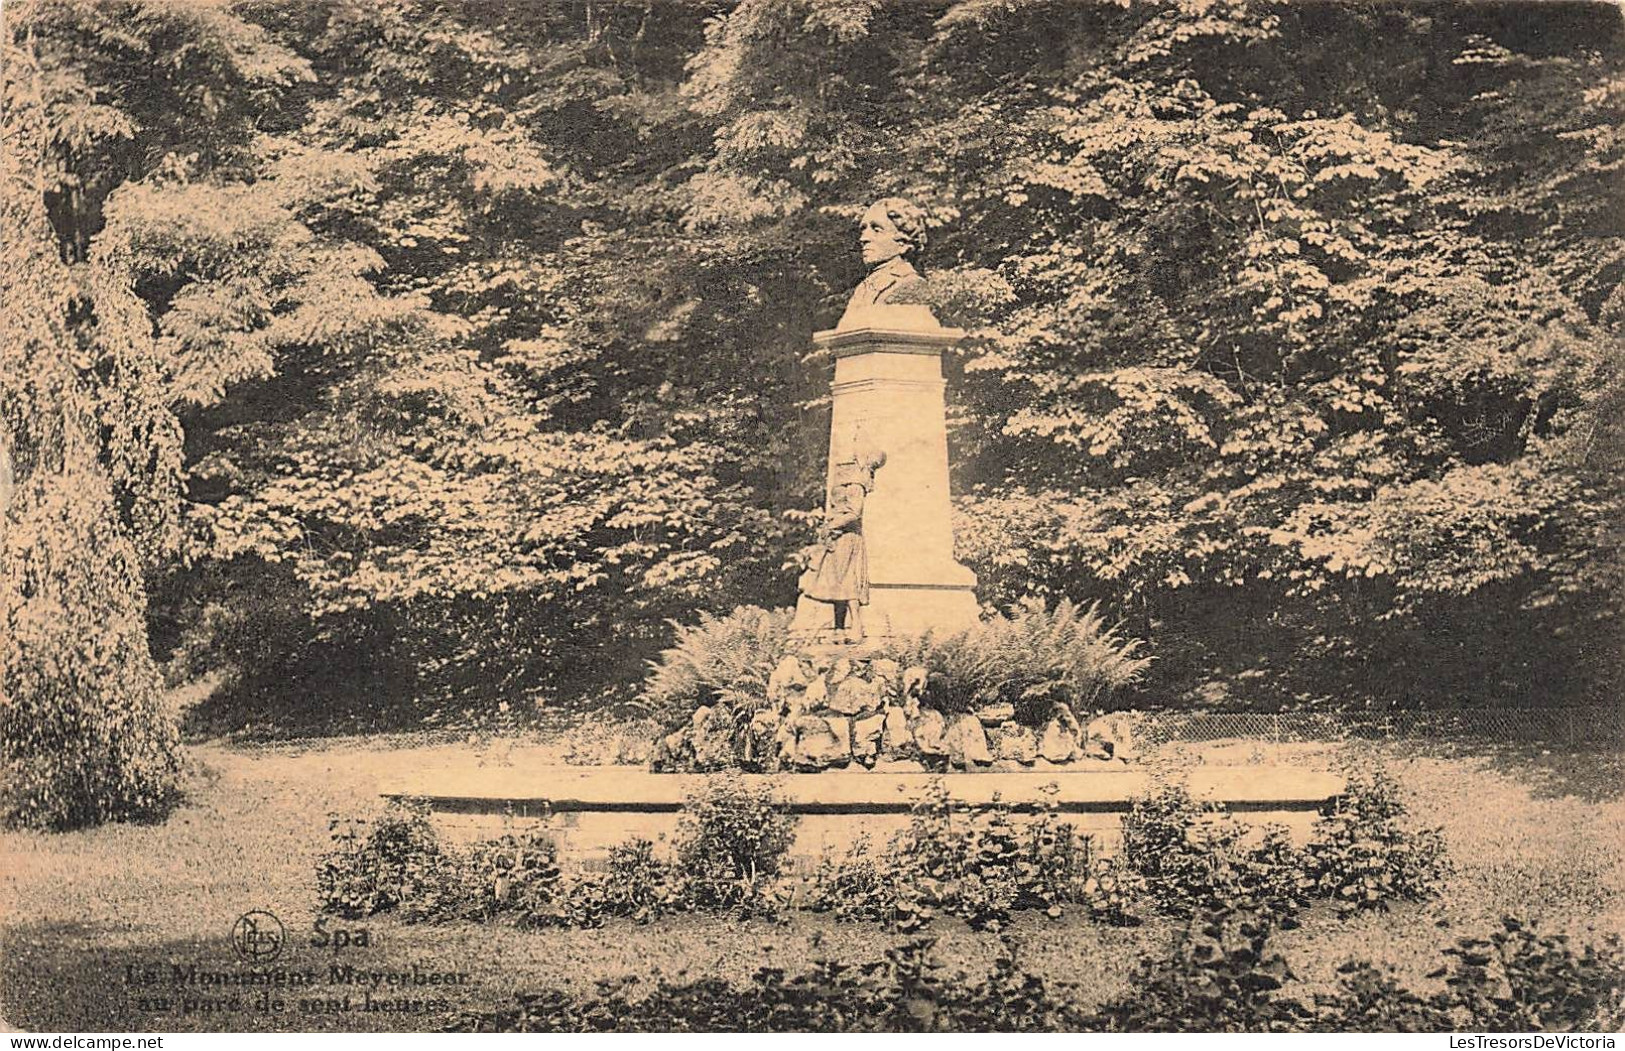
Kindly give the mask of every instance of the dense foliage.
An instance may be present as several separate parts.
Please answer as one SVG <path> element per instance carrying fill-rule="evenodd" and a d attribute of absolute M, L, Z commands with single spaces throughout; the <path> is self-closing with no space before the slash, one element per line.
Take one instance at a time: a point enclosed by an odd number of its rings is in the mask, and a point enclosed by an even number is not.
<path fill-rule="evenodd" d="M 1411 829 L 1386 777 L 1357 778 L 1320 819 L 1302 850 L 1279 828 L 1253 829 L 1172 784 L 1134 801 L 1123 821 L 1121 854 L 1106 857 L 1050 804 L 1019 814 L 1007 803 L 971 804 L 953 799 L 939 778 L 913 803 L 908 824 L 878 846 L 861 834 L 842 855 L 825 854 L 810 872 L 792 871 L 786 863 L 796 823 L 770 788 L 731 776 L 715 776 L 685 801 L 668 858 L 646 840 L 632 839 L 611 849 L 603 871 L 564 871 L 545 825 L 528 825 L 463 849 L 440 841 L 424 808 L 396 802 L 375 820 L 333 820 L 330 848 L 319 860 L 316 879 L 320 909 L 353 918 L 390 911 L 411 921 L 499 919 L 528 927 L 596 927 L 615 917 L 647 922 L 665 913 L 773 914 L 786 905 L 830 913 L 839 921 L 876 923 L 902 933 L 918 932 L 939 916 L 957 917 L 975 929 L 999 931 L 1016 911 L 1041 911 L 1054 920 L 1076 905 L 1098 922 L 1135 926 L 1153 911 L 1185 920 L 1206 915 L 1246 915 L 1272 929 L 1297 927 L 1299 914 L 1317 900 L 1330 900 L 1340 915 L 1426 899 L 1436 894 L 1447 867 L 1437 831 Z"/>
<path fill-rule="evenodd" d="M 1020 722 L 1040 727 L 1059 703 L 1078 713 L 1093 712 L 1140 677 L 1153 662 L 1140 655 L 1141 646 L 1105 623 L 1097 607 L 1083 608 L 1064 598 L 1051 607 L 1042 600 L 1029 598 L 1007 613 L 991 613 L 974 627 L 950 633 L 931 632 L 899 642 L 892 652 L 904 666 L 919 666 L 929 673 L 922 702 L 945 713 L 972 711 L 983 705 L 1004 702 L 1012 705 Z"/>
<path fill-rule="evenodd" d="M 781 868 L 792 838 L 793 820 L 772 793 L 725 777 L 712 779 L 684 803 L 670 861 L 658 856 L 649 840 L 632 839 L 611 848 L 603 871 L 565 871 L 559 866 L 557 845 L 544 827 L 531 825 L 463 849 L 439 840 L 425 808 L 411 802 L 395 802 L 374 820 L 334 819 L 330 824 L 330 846 L 317 863 L 317 897 L 320 910 L 355 919 L 388 911 L 412 922 L 500 919 L 527 928 L 596 927 L 615 917 L 646 923 L 665 913 L 698 911 L 771 915 L 785 894 Z"/>
<path fill-rule="evenodd" d="M 0 791 L 0 821 L 59 828 L 162 814 L 177 794 L 178 738 L 173 718 L 163 705 L 159 675 L 148 649 L 143 573 L 172 543 L 178 436 L 164 400 L 159 358 L 138 303 L 112 270 L 60 253 L 46 205 L 72 173 L 57 171 L 59 140 L 51 119 L 58 89 L 33 48 L 5 43 L 0 223 L 5 255 L 0 270 Z"/>
<path fill-rule="evenodd" d="M 878 922 L 901 932 L 919 930 L 938 914 L 957 916 L 977 928 L 999 929 L 1015 910 L 1034 909 L 1058 918 L 1066 905 L 1078 905 L 1102 923 L 1135 924 L 1153 912 L 1182 919 L 1207 914 L 1245 914 L 1282 929 L 1298 927 L 1300 914 L 1318 901 L 1329 901 L 1340 915 L 1430 899 L 1439 893 L 1450 866 L 1438 830 L 1413 828 L 1389 777 L 1352 775 L 1345 793 L 1326 808 L 1301 849 L 1280 826 L 1251 827 L 1212 803 L 1194 800 L 1184 785 L 1164 784 L 1132 802 L 1121 822 L 1121 853 L 1106 857 L 1049 807 L 1017 820 L 1007 804 L 973 805 L 953 801 L 939 780 L 914 806 L 909 825 L 878 848 L 862 839 L 839 858 L 825 858 L 815 874 L 808 906 L 850 921 Z"/>
<path fill-rule="evenodd" d="M 1025 601 L 1008 613 L 990 611 L 974 626 L 956 631 L 929 631 L 919 636 L 884 639 L 864 646 L 865 655 L 893 661 L 901 668 L 925 672 L 918 700 L 928 707 L 949 715 L 1009 702 L 1019 722 L 1041 727 L 1060 703 L 1081 714 L 1100 709 L 1140 678 L 1151 664 L 1138 641 L 1125 639 L 1093 608 L 1080 608 L 1064 598 L 1049 609 L 1039 600 Z M 674 624 L 675 642 L 652 661 L 638 704 L 668 729 L 684 725 L 700 707 L 720 708 L 743 735 L 754 713 L 775 707 L 770 688 L 773 673 L 788 651 L 792 610 L 740 606 L 722 617 L 701 613 L 696 624 Z"/>
<path fill-rule="evenodd" d="M 1212 911 L 1240 911 L 1270 917 L 1278 926 L 1296 926 L 1296 915 L 1313 894 L 1314 882 L 1306 873 L 1306 863 L 1282 828 L 1267 828 L 1260 836 L 1212 803 L 1195 801 L 1183 785 L 1163 785 L 1148 796 L 1134 800 L 1122 820 L 1122 854 L 1126 868 L 1144 880 L 1148 894 L 1162 911 L 1184 917 Z M 1351 879 L 1364 874 L 1338 869 L 1338 874 Z"/>
<path fill-rule="evenodd" d="M 1414 827 L 1392 777 L 1378 769 L 1372 772 L 1349 771 L 1343 793 L 1325 806 L 1302 850 L 1294 847 L 1282 828 L 1267 828 L 1258 833 L 1212 802 L 1195 800 L 1182 784 L 1160 784 L 1151 794 L 1133 801 L 1122 822 L 1122 849 L 1125 866 L 1143 880 L 1150 896 L 1163 911 L 1179 916 L 1226 910 L 1266 916 L 1276 926 L 1295 926 L 1297 913 L 1315 900 L 1330 901 L 1341 914 L 1389 908 L 1393 903 L 1425 901 L 1438 895 L 1451 868 L 1440 830 Z"/>
<path fill-rule="evenodd" d="M 1059 918 L 1064 904 L 1079 903 L 1112 920 L 1124 920 L 1129 888 L 1120 888 L 1109 860 L 1093 858 L 1091 840 L 1049 808 L 1025 821 L 1014 820 L 1008 805 L 972 806 L 952 801 L 940 779 L 913 806 L 909 824 L 878 850 L 862 837 L 840 858 L 826 857 L 814 875 L 808 906 L 844 920 L 878 922 L 901 932 L 918 930 L 938 914 L 957 916 L 976 929 L 1000 930 L 1016 909 L 1037 909 Z"/>
<path fill-rule="evenodd" d="M 37 172 L 6 187 L 51 215 L 23 239 L 104 276 L 96 310 L 40 340 L 108 339 L 96 380 L 107 484 L 155 593 L 154 643 L 178 671 L 231 670 L 236 688 L 200 717 L 282 731 L 448 717 L 492 699 L 594 698 L 631 691 L 676 618 L 793 598 L 786 562 L 821 491 L 825 376 L 803 353 L 858 276 L 852 219 L 871 198 L 905 192 L 928 210 L 937 311 L 973 332 L 950 369 L 961 552 L 997 609 L 1031 596 L 1099 602 L 1157 647 L 1147 690 L 1163 701 L 1219 681 L 1235 703 L 1579 699 L 1618 679 L 1620 578 L 1625 239 L 1621 237 L 1622 26 L 1611 8 L 1179 0 L 1126 6 L 1050 0 L 540 0 L 522 5 L 335 0 L 27 0 L 8 9 L 8 44 L 37 56 L 49 150 L 20 157 Z"/>
<path fill-rule="evenodd" d="M 665 727 L 687 719 L 700 707 L 722 705 L 737 716 L 765 706 L 772 672 L 785 655 L 793 613 L 791 609 L 767 610 L 754 606 L 742 606 L 721 617 L 701 612 L 696 624 L 676 624 L 673 644 L 657 656 L 644 683 L 639 702 Z"/>
<path fill-rule="evenodd" d="M 1312 884 L 1311 894 L 1332 900 L 1342 913 L 1387 908 L 1390 901 L 1421 900 L 1434 896 L 1450 867 L 1442 835 L 1438 829 L 1415 829 L 1406 820 L 1408 809 L 1399 797 L 1398 785 L 1392 777 L 1379 769 L 1371 772 L 1348 771 L 1345 792 L 1328 805 L 1305 852 L 1301 872 Z"/>
<path fill-rule="evenodd" d="M 587 996 L 558 990 L 521 994 L 507 1010 L 465 1013 L 453 1023 L 456 1030 L 511 1032 L 649 1031 L 912 1032 L 1448 1032 L 1613 1032 L 1625 1017 L 1625 955 L 1616 939 L 1575 952 L 1562 938 L 1541 934 L 1510 918 L 1490 939 L 1465 938 L 1448 953 L 1444 991 L 1428 995 L 1404 987 L 1367 962 L 1354 961 L 1341 968 L 1339 988 L 1306 1004 L 1279 991 L 1293 977 L 1286 959 L 1270 947 L 1268 923 L 1241 911 L 1199 915 L 1164 955 L 1142 956 L 1133 990 L 1119 999 L 1093 1005 L 1082 988 L 1047 981 L 1019 966 L 1016 944 L 1008 939 L 990 972 L 972 976 L 952 972 L 933 958 L 934 939 L 913 939 L 856 966 L 820 960 L 798 975 L 767 967 L 739 986 L 718 980 L 604 983 Z M 1517 942 L 1523 950 L 1498 957 L 1480 947 Z"/>
<path fill-rule="evenodd" d="M 851 966 L 834 961 L 816 961 L 803 973 L 789 974 L 778 968 L 762 968 L 743 986 L 716 979 L 677 981 L 663 977 L 647 986 L 631 981 L 602 983 L 594 993 L 578 998 L 560 989 L 519 995 L 511 1009 L 467 1013 L 454 1020 L 450 1030 L 485 1032 L 965 1032 L 1036 1032 L 1077 1030 L 1083 1016 L 1064 992 L 1021 970 L 1007 950 L 992 973 L 975 978 L 950 972 L 930 954 L 936 939 L 917 939 L 900 944 L 878 959 Z"/>
<path fill-rule="evenodd" d="M 1199 912 L 1177 939 L 1166 959 L 1143 959 L 1132 981 L 1132 992 L 1104 1005 L 1099 1014 L 1106 1032 L 1251 1032 L 1300 1031 L 1311 1027 L 1312 1016 L 1298 1003 L 1277 993 L 1292 976 L 1286 958 L 1268 945 L 1271 928 L 1268 918 L 1242 910 L 1221 908 Z"/>
<path fill-rule="evenodd" d="M 441 895 L 442 876 L 452 867 L 428 817 L 427 809 L 404 804 L 395 806 L 372 822 L 334 818 L 330 823 L 331 849 L 318 860 L 316 876 L 317 895 L 323 910 L 351 918 L 391 911 L 409 904 L 416 913 L 431 914 Z"/>
<path fill-rule="evenodd" d="M 706 785 L 687 800 L 680 815 L 674 851 L 677 867 L 690 879 L 690 896 L 698 907 L 716 909 L 752 908 L 763 896 L 766 889 L 781 873 L 781 866 L 793 840 L 794 821 L 770 787 L 755 787 L 728 777 L 713 777 L 706 780 Z"/>

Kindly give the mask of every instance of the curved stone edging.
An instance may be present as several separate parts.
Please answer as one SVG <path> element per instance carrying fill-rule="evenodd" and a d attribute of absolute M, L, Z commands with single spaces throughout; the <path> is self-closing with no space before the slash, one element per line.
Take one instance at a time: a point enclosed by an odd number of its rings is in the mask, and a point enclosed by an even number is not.
<path fill-rule="evenodd" d="M 771 788 L 788 813 L 907 813 L 939 780 L 953 801 L 973 806 L 1002 802 L 1014 808 L 1051 807 L 1063 813 L 1120 813 L 1154 789 L 1157 779 L 1150 770 L 1120 765 L 1103 769 L 1060 772 L 1000 772 L 974 776 L 904 773 L 738 774 L 745 786 Z M 674 812 L 710 781 L 707 774 L 658 775 L 636 767 L 469 767 L 452 770 L 426 769 L 396 776 L 379 785 L 382 796 L 424 800 L 436 811 L 495 812 L 517 805 L 554 812 Z M 1316 810 L 1343 791 L 1344 779 L 1334 773 L 1301 767 L 1197 766 L 1186 772 L 1185 783 L 1193 797 L 1219 803 L 1232 812 Z"/>

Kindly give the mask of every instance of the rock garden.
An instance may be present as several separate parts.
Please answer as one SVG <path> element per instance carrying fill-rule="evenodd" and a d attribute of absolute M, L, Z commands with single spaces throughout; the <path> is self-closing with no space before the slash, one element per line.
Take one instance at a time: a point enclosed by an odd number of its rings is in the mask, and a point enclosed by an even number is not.
<path fill-rule="evenodd" d="M 812 772 L 833 769 L 902 773 L 932 771 L 1074 771 L 1120 767 L 1136 754 L 1129 719 L 1100 711 L 1115 689 L 1130 682 L 1146 663 L 1092 611 L 1065 602 L 1050 610 L 1036 604 L 959 632 L 854 647 L 795 645 L 788 636 L 788 614 L 746 607 L 686 629 L 653 671 L 648 694 L 670 727 L 658 740 L 651 763 L 657 771 L 747 770 Z"/>

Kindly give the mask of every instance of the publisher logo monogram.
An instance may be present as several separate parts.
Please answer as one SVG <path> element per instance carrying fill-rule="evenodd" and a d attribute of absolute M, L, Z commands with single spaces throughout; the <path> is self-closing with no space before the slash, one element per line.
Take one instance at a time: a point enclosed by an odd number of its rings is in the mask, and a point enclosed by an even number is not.
<path fill-rule="evenodd" d="M 286 939 L 286 931 L 280 920 L 273 914 L 264 910 L 252 910 L 239 917 L 232 928 L 232 944 L 239 957 L 252 963 L 264 963 L 275 959 L 281 952 Z"/>

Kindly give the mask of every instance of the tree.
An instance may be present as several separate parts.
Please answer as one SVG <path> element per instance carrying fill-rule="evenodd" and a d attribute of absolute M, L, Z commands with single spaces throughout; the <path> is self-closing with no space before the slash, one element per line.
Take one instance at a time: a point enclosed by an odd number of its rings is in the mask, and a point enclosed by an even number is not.
<path fill-rule="evenodd" d="M 1617 480 L 1572 458 L 1619 396 L 1619 335 L 1604 305 L 1619 294 L 1619 195 L 1619 19 L 1604 9 L 1566 9 L 1556 17 L 1501 6 L 1436 17 L 1425 8 L 1189 2 L 1119 9 L 1043 2 L 904 5 L 746 0 L 710 36 L 689 83 L 723 127 L 704 179 L 738 191 L 726 218 L 698 191 L 689 214 L 763 229 L 880 192 L 915 193 L 949 228 L 936 250 L 941 307 L 975 328 L 957 442 L 968 558 L 1002 603 L 1035 590 L 1125 603 L 1140 629 L 1160 634 L 1157 690 L 1260 671 L 1276 696 L 1303 700 L 1344 693 L 1382 702 L 1578 692 L 1609 680 L 1609 664 L 1574 659 L 1618 652 L 1618 590 L 1600 567 L 1617 565 Z M 1338 41 L 1373 40 L 1381 60 L 1354 63 Z"/>
<path fill-rule="evenodd" d="M 1190 0 L 1119 7 L 1046 0 L 744 0 L 703 4 L 560 0 L 522 5 L 253 1 L 135 19 L 177 75 L 141 95 L 211 105 L 141 113 L 144 147 L 75 148 L 126 179 L 96 190 L 69 245 L 139 294 L 169 360 L 170 407 L 184 428 L 189 561 L 158 557 L 160 650 L 241 671 L 228 720 L 322 724 L 345 698 L 356 729 L 378 724 L 381 692 L 396 723 L 511 699 L 625 696 L 677 616 L 792 598 L 782 564 L 822 486 L 823 377 L 805 348 L 859 276 L 850 223 L 875 196 L 914 195 L 936 222 L 929 259 L 939 313 L 974 332 L 952 369 L 960 540 L 995 606 L 1034 594 L 1103 601 L 1158 641 L 1157 697 L 1246 681 L 1249 701 L 1412 703 L 1452 698 L 1579 696 L 1607 680 L 1619 622 L 1620 215 L 1621 38 L 1605 9 L 1319 5 Z M 91 86 L 149 74 L 79 14 L 57 64 Z"/>
<path fill-rule="evenodd" d="M 261 7 L 266 23 L 285 26 L 322 78 L 299 129 L 267 147 L 248 193 L 279 200 L 317 240 L 375 260 L 362 321 L 351 334 L 317 332 L 277 352 L 274 373 L 193 419 L 195 519 L 213 536 L 213 590 L 192 587 L 184 601 L 221 614 L 196 645 L 205 660 L 230 660 L 246 670 L 230 702 L 254 693 L 263 718 L 290 722 L 289 694 L 320 698 L 324 721 L 352 684 L 327 671 L 335 662 L 411 696 L 390 718 L 417 718 L 497 698 L 631 688 L 671 617 L 719 600 L 778 569 L 772 542 L 782 531 L 755 486 L 778 475 L 762 452 L 785 441 L 751 396 L 794 386 L 737 369 L 756 349 L 727 327 L 729 300 L 672 302 L 668 292 L 696 279 L 690 260 L 663 257 L 635 230 L 639 206 L 627 169 L 647 179 L 685 155 L 675 99 L 685 33 L 664 8 L 617 8 L 601 22 L 590 5 L 536 5 L 520 13 L 401 4 Z M 139 247 L 168 237 L 127 238 L 143 274 L 168 264 Z M 412 322 L 392 333 L 364 318 L 391 305 Z M 270 589 L 286 601 L 251 607 L 236 597 Z M 690 325 L 716 338 L 703 354 L 683 337 Z M 331 303 L 318 316 L 356 318 L 354 307 Z M 648 123 L 676 120 L 678 133 L 653 137 Z"/>
<path fill-rule="evenodd" d="M 4 193 L 0 200 L 0 225 L 8 251 L 0 282 L 0 332 L 0 448 L 7 450 L 3 533 L 0 537 L 0 599 L 8 643 L 0 657 L 0 743 L 5 787 L 0 806 L 5 822 L 59 828 L 162 813 L 175 796 L 179 762 L 174 721 L 162 704 L 159 676 L 147 648 L 144 593 L 137 539 L 122 525 L 114 473 L 108 468 L 101 439 L 108 406 L 85 376 L 98 366 L 120 375 L 124 352 L 139 351 L 139 335 L 119 340 L 104 319 L 92 338 L 69 321 L 93 305 L 107 307 L 120 293 L 92 274 L 73 275 L 63 263 L 46 220 L 40 173 L 47 127 L 32 54 L 6 48 Z"/>
<path fill-rule="evenodd" d="M 183 180 L 187 166 L 214 162 L 244 137 L 246 106 L 225 120 L 236 92 L 298 72 L 297 63 L 278 66 L 257 30 L 209 8 L 159 4 L 42 0 L 7 11 L 3 228 L 7 254 L 0 292 L 0 446 L 6 453 L 0 581 L 7 644 L 0 667 L 0 726 L 6 790 L 0 804 L 6 822 L 57 828 L 162 814 L 177 795 L 179 737 L 147 641 L 145 575 L 179 552 L 183 449 L 175 405 L 204 371 L 176 344 L 155 338 L 147 305 L 117 256 L 91 252 L 108 195 L 123 180 L 156 175 Z"/>

